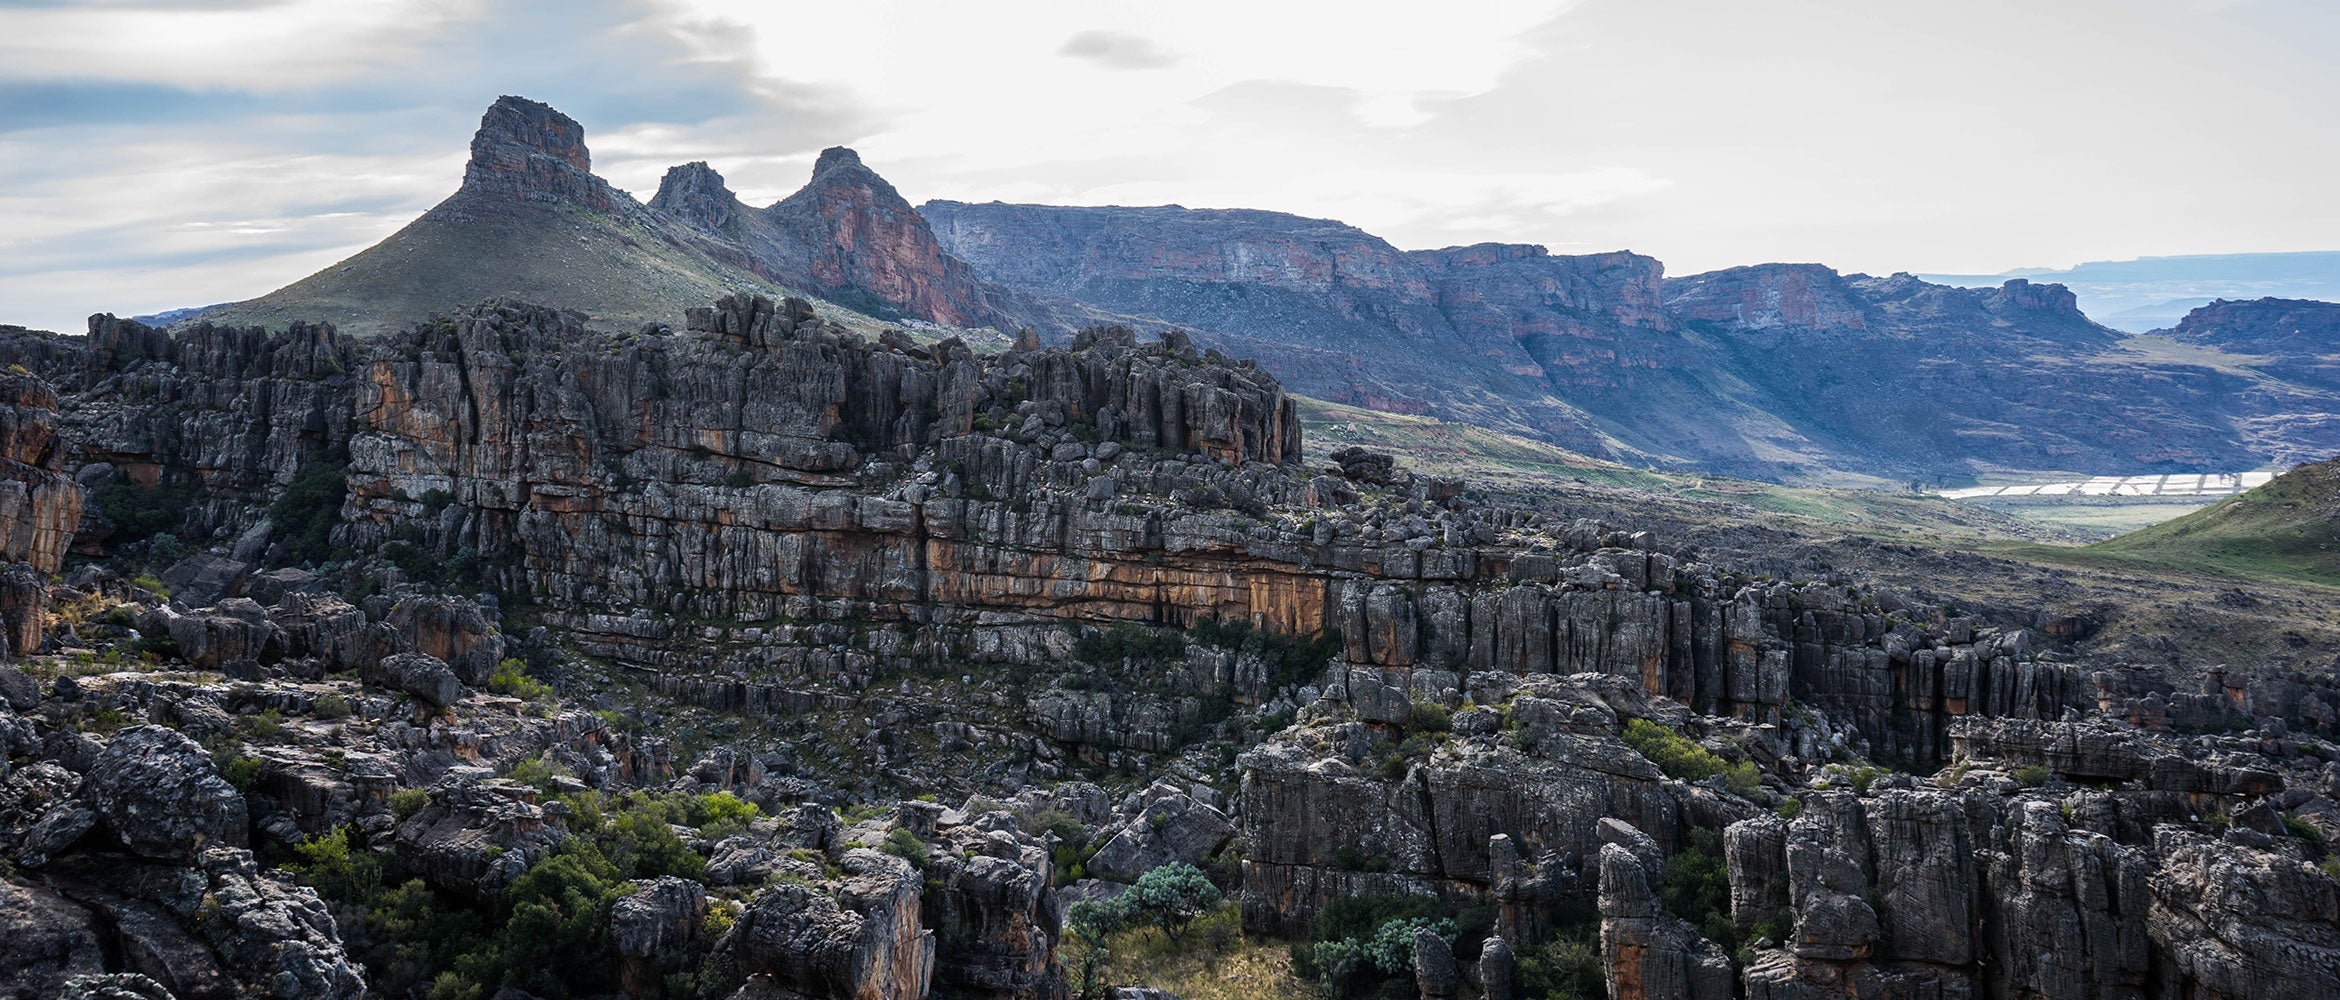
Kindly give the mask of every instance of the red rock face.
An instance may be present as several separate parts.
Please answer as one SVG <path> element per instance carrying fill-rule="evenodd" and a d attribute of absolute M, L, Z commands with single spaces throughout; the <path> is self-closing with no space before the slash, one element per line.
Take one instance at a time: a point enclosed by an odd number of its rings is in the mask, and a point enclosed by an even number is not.
<path fill-rule="evenodd" d="M 801 270 L 817 290 L 829 295 L 854 289 L 877 297 L 913 316 L 946 325 L 973 326 L 993 322 L 996 317 L 983 287 L 965 263 L 944 253 L 924 219 L 888 182 L 865 166 L 852 150 L 835 146 L 822 152 L 807 187 L 762 212 L 788 241 L 777 240 L 762 249 Z"/>
<path fill-rule="evenodd" d="M 611 211 L 617 202 L 606 182 L 591 173 L 590 155 L 581 124 L 547 105 L 518 97 L 504 96 L 488 109 L 474 138 L 464 181 L 464 190 L 516 196 L 535 201 L 575 203 L 599 211 Z"/>

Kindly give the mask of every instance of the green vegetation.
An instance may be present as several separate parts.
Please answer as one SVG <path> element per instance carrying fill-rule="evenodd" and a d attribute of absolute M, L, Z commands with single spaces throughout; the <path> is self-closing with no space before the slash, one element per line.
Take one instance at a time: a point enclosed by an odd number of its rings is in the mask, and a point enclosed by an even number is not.
<path fill-rule="evenodd" d="M 426 790 L 418 788 L 404 788 L 391 793 L 388 800 L 388 805 L 395 819 L 403 821 L 418 812 L 429 803 L 429 796 Z"/>
<path fill-rule="evenodd" d="M 1719 832 L 1708 828 L 1694 828 L 1690 845 L 1667 859 L 1664 874 L 1663 900 L 1666 911 L 1688 922 L 1707 938 L 1731 948 L 1740 942 L 1730 914 L 1730 883 Z"/>
<path fill-rule="evenodd" d="M 516 697 L 529 701 L 540 701 L 550 697 L 554 691 L 549 685 L 530 676 L 525 661 L 517 658 L 507 658 L 499 662 L 491 676 L 489 686 L 494 693 Z"/>
<path fill-rule="evenodd" d="M 2012 775 L 2019 785 L 2026 788 L 2035 788 L 2045 784 L 2054 773 L 2044 766 L 2032 765 L 2018 768 Z"/>
<path fill-rule="evenodd" d="M 346 491 L 347 454 L 336 453 L 318 458 L 300 467 L 289 485 L 269 507 L 267 517 L 278 539 L 285 544 L 290 558 L 298 562 L 319 563 L 331 557 L 330 531 L 338 522 Z"/>
<path fill-rule="evenodd" d="M 2279 577 L 2340 586 L 2340 458 L 2300 467 L 2240 495 L 2179 518 L 2087 547 L 2088 552 L 2131 563 L 2249 578 Z"/>
<path fill-rule="evenodd" d="M 483 1000 L 507 984 L 551 1000 L 612 993 L 619 964 L 608 939 L 609 907 L 629 889 L 628 880 L 672 875 L 702 879 L 705 863 L 671 827 L 688 826 L 709 839 L 741 830 L 758 815 L 756 807 L 725 792 L 708 795 L 632 793 L 611 798 L 589 791 L 558 798 L 569 807 L 570 838 L 532 862 L 491 907 L 481 908 L 439 893 L 403 872 L 389 871 L 354 826 L 318 835 L 297 846 L 288 869 L 344 910 L 343 931 L 367 965 L 374 987 L 385 995 L 421 994 L 435 1000 Z M 687 970 L 678 956 L 652 998 L 682 1000 L 718 983 L 714 978 Z M 420 810 L 428 797 L 419 788 L 394 792 L 390 808 L 402 819 Z"/>
<path fill-rule="evenodd" d="M 100 486 L 94 491 L 99 511 L 115 524 L 114 540 L 124 542 L 140 541 L 175 529 L 181 516 L 196 497 L 196 490 L 185 484 L 144 488 L 117 478 Z"/>
<path fill-rule="evenodd" d="M 1152 924 L 1175 943 L 1183 943 L 1183 936 L 1192 922 L 1218 905 L 1223 897 L 1221 891 L 1198 869 L 1181 861 L 1147 870 L 1125 893 L 1113 900 L 1127 920 Z"/>
<path fill-rule="evenodd" d="M 1687 781 L 1701 781 L 1717 775 L 1722 776 L 1732 790 L 1743 795 L 1751 794 L 1760 787 L 1760 774 L 1751 761 L 1730 762 L 1670 729 L 1646 719 L 1634 718 L 1627 721 L 1622 735 L 1623 741 L 1670 776 Z"/>
<path fill-rule="evenodd" d="M 1094 664 L 1108 664 L 1131 660 L 1159 663 L 1171 661 L 1183 655 L 1186 643 L 1185 638 L 1176 631 L 1150 628 L 1129 622 L 1118 622 L 1101 631 L 1090 631 L 1077 640 L 1073 649 L 1074 658 Z"/>
<path fill-rule="evenodd" d="M 1207 615 L 1197 618 L 1188 629 L 1187 640 L 1200 644 L 1259 654 L 1267 664 L 1272 686 L 1278 687 L 1306 683 L 1323 671 L 1325 663 L 1342 652 L 1342 640 L 1339 631 L 1331 628 L 1311 636 L 1252 629 L 1250 623 L 1239 620 L 1223 620 Z"/>
<path fill-rule="evenodd" d="M 877 847 L 879 851 L 899 857 L 909 862 L 915 867 L 923 870 L 930 862 L 930 852 L 927 844 L 908 829 L 896 828 L 889 832 L 885 841 Z"/>
<path fill-rule="evenodd" d="M 1455 913 L 1430 896 L 1365 894 L 1338 897 L 1325 906 L 1312 925 L 1310 941 L 1290 946 L 1293 974 L 1338 997 L 1365 997 L 1388 994 L 1393 988 L 1411 996 L 1414 938 L 1418 930 L 1428 929 L 1467 956 L 1474 953 L 1492 927 L 1493 910 L 1481 906 Z"/>

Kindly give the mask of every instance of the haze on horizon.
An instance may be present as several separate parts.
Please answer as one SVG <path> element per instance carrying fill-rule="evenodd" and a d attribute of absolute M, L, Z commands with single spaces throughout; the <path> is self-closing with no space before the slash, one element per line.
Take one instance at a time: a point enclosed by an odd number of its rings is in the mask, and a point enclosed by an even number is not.
<path fill-rule="evenodd" d="M 1302 6 L 1201 1 L 1170 8 L 1038 2 L 999 8 L 910 2 L 756 5 L 698 0 L 448 3 L 425 0 L 0 0 L 0 321 L 74 332 L 89 312 L 136 313 L 258 296 L 379 240 L 454 190 L 480 110 L 506 92 L 549 102 L 585 124 L 598 172 L 645 200 L 668 165 L 708 159 L 751 204 L 767 204 L 800 186 L 819 148 L 849 144 L 911 199 L 1262 208 L 1347 221 L 1410 249 L 1493 240 L 1540 243 L 1561 254 L 1630 249 L 1660 257 L 1673 275 L 1766 261 L 1819 261 L 1848 271 L 1978 273 L 2155 255 L 2340 249 L 2339 126 L 2324 110 L 2340 103 L 2340 6 L 2309 0 L 1979 0 L 1881 5 L 1827 0 L 1496 0 L 1442 5 L 1352 4 L 1332 18 Z"/>

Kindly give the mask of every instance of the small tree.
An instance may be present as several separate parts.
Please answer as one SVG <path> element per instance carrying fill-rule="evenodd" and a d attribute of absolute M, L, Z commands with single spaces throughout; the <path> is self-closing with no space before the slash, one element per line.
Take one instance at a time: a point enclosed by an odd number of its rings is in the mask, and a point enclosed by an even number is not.
<path fill-rule="evenodd" d="M 1198 869 L 1181 861 L 1150 869 L 1116 901 L 1131 919 L 1155 924 L 1174 944 L 1183 944 L 1183 935 L 1195 919 L 1209 912 L 1223 900 L 1222 892 Z"/>
<path fill-rule="evenodd" d="M 1127 914 L 1118 901 L 1083 901 L 1073 905 L 1067 913 L 1067 931 L 1084 946 L 1076 972 L 1074 996 L 1079 1000 L 1092 1000 L 1103 992 L 1101 978 L 1105 962 L 1109 959 L 1108 939 L 1126 923 Z"/>

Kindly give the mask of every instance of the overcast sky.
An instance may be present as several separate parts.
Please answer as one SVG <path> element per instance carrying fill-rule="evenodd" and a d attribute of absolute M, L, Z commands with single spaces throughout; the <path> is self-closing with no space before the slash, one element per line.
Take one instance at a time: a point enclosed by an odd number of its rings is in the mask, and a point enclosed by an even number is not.
<path fill-rule="evenodd" d="M 284 0 L 0 3 L 0 321 L 72 331 L 94 310 L 127 314 L 253 297 L 375 242 L 453 190 L 477 116 L 500 93 L 548 101 L 585 123 L 599 173 L 646 200 L 668 164 L 709 159 L 753 205 L 800 186 L 819 148 L 848 143 L 910 198 L 1267 208 L 1345 220 L 1411 249 L 1492 240 L 1543 243 L 1559 253 L 1630 249 L 1661 257 L 1673 275 L 1771 260 L 1821 261 L 1849 271 L 1981 272 L 2157 254 L 2339 249 L 2340 3 L 2319 0 L 1522 0 L 1515 2 L 912 2 L 726 3 L 713 0 Z"/>

